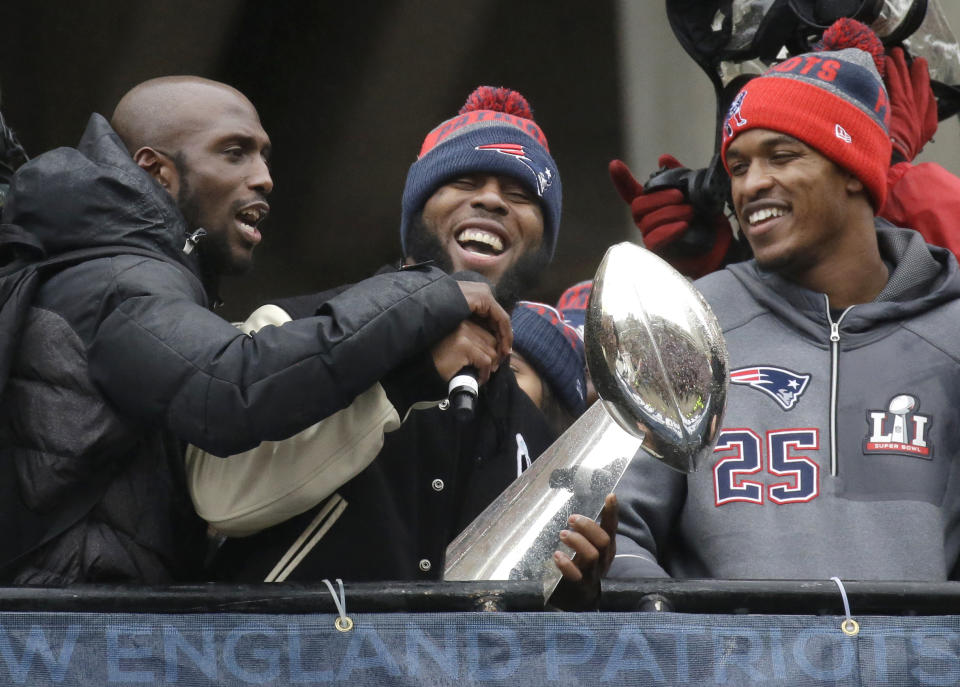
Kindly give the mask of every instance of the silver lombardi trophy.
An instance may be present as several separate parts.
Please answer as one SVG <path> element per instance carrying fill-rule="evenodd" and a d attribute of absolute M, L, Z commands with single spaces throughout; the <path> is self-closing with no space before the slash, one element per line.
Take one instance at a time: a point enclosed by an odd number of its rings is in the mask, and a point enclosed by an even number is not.
<path fill-rule="evenodd" d="M 598 517 L 606 494 L 613 491 L 638 448 L 684 472 L 696 470 L 701 459 L 711 452 L 724 411 L 728 381 L 727 351 L 720 328 L 706 301 L 686 279 L 659 257 L 635 244 L 622 243 L 608 249 L 596 275 L 588 308 L 584 336 L 589 371 L 601 398 L 551 446 L 447 547 L 445 580 L 541 580 L 546 602 L 562 576 L 551 559 L 554 549 L 570 551 L 558 538 L 572 512 Z"/>

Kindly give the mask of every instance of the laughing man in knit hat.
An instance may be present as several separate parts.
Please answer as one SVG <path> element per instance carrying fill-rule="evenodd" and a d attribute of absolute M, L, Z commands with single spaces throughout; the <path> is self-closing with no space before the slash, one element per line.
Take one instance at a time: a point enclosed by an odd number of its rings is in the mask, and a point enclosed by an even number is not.
<path fill-rule="evenodd" d="M 229 540 L 221 549 L 217 564 L 221 578 L 239 581 L 347 579 L 356 580 L 432 580 L 442 576 L 446 545 L 555 440 L 556 433 L 544 415 L 520 388 L 509 366 L 490 361 L 496 372 L 482 380 L 473 420 L 461 423 L 447 407 L 447 381 L 468 362 L 459 351 L 467 341 L 492 350 L 494 336 L 479 326 L 460 328 L 426 354 L 408 361 L 375 384 L 376 403 L 362 414 L 368 421 L 313 447 L 325 455 L 303 450 L 291 452 L 291 462 L 305 463 L 303 475 L 316 473 L 318 465 L 340 465 L 335 473 L 346 477 L 317 499 L 279 497 L 267 506 L 266 498 L 216 518 L 217 528 L 246 536 Z M 501 302 L 512 303 L 534 282 L 553 255 L 560 220 L 561 178 L 527 101 L 518 93 L 504 88 L 477 88 L 457 115 L 430 130 L 408 175 L 402 201 L 401 238 L 405 266 L 432 261 L 459 279 L 489 280 Z M 578 554 L 575 562 L 560 554 L 557 563 L 570 581 L 594 581 L 608 562 L 601 553 L 615 530 L 609 512 L 603 521 L 606 529 L 585 518 L 571 522 L 563 537 Z M 283 301 L 282 307 L 296 318 L 317 308 L 317 298 Z M 299 495 L 304 489 L 289 477 L 271 493 Z M 213 481 L 204 504 L 223 502 L 224 483 Z M 206 460 L 197 474 L 218 468 Z M 309 541 L 311 549 L 297 549 L 300 541 Z M 256 523 L 244 516 L 247 512 L 257 514 Z M 263 518 L 268 510 L 283 517 Z"/>
<path fill-rule="evenodd" d="M 520 93 L 504 88 L 480 87 L 474 91 L 456 116 L 438 125 L 427 135 L 408 174 L 402 200 L 401 243 L 407 263 L 433 260 L 450 273 L 468 270 L 478 272 L 496 286 L 501 302 L 509 307 L 535 283 L 552 258 L 556 245 L 560 221 L 562 191 L 559 171 L 549 151 L 547 138 L 534 120 L 530 106 Z"/>
<path fill-rule="evenodd" d="M 890 157 L 887 96 L 874 59 L 883 49 L 871 33 L 863 47 L 798 55 L 775 66 L 740 90 L 725 120 L 721 155 L 731 178 L 733 206 L 755 257 L 696 281 L 722 325 L 730 357 L 730 386 L 726 412 L 711 462 L 690 475 L 680 474 L 647 457 L 637 456 L 617 490 L 621 506 L 616 558 L 609 574 L 615 577 L 659 576 L 739 578 L 945 580 L 955 573 L 960 552 L 960 492 L 948 487 L 959 457 L 954 432 L 960 421 L 960 279 L 955 258 L 946 250 L 926 244 L 920 234 L 874 219 L 886 193 L 885 176 Z"/>

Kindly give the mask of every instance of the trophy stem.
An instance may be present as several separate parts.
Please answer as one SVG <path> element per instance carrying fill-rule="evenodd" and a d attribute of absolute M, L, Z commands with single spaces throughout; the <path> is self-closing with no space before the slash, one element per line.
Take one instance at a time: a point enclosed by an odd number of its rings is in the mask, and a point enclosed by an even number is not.
<path fill-rule="evenodd" d="M 567 527 L 568 517 L 575 513 L 595 518 L 600 515 L 606 494 L 613 491 L 642 442 L 642 438 L 627 433 L 610 416 L 600 400 L 590 408 L 447 547 L 444 580 L 542 580 L 545 603 L 561 579 L 561 574 L 551 557 L 556 549 L 573 552 L 559 541 L 559 531 Z"/>

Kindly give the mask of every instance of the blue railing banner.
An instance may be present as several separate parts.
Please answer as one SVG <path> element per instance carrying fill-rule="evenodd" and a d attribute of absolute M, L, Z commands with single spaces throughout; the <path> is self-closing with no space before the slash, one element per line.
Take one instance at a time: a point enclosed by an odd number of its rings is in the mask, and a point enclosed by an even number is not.
<path fill-rule="evenodd" d="M 351 615 L 352 628 L 342 632 L 335 627 L 336 614 L 277 614 L 189 613 L 155 614 L 62 612 L 0 612 L 0 685 L 176 685 L 185 687 L 251 685 L 459 685 L 689 685 L 954 685 L 960 683 L 960 616 L 863 616 L 853 637 L 841 631 L 842 616 L 794 615 L 722 615 L 665 613 L 558 613 L 362 613 Z"/>

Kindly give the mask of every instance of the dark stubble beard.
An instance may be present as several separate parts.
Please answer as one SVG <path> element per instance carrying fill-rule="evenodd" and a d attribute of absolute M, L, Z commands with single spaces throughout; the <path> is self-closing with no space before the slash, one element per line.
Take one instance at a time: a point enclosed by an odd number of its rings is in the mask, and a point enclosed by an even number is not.
<path fill-rule="evenodd" d="M 225 232 L 212 232 L 208 230 L 206 235 L 196 244 L 202 272 L 209 277 L 225 275 L 234 276 L 245 274 L 252 266 L 252 261 L 237 262 L 233 256 L 228 237 Z M 179 176 L 180 183 L 176 201 L 178 208 L 185 219 L 188 235 L 201 228 L 200 217 L 201 213 L 199 200 L 189 183 L 190 167 L 181 151 L 171 156 Z"/>
<path fill-rule="evenodd" d="M 773 258 L 762 261 L 754 255 L 754 259 L 760 271 L 778 275 L 789 280 L 802 283 L 802 277 L 815 267 L 818 262 L 816 258 L 805 255 L 800 255 L 795 252 L 777 256 Z"/>
<path fill-rule="evenodd" d="M 550 261 L 545 245 L 541 245 L 536 251 L 522 254 L 515 263 L 504 272 L 497 284 L 493 285 L 495 298 L 505 310 L 510 311 L 519 300 L 539 283 L 543 273 Z M 423 222 L 422 213 L 418 213 L 412 220 L 407 239 L 408 248 L 406 257 L 411 257 L 418 262 L 431 260 L 446 273 L 452 274 L 454 269 L 451 258 L 436 235 L 428 229 Z"/>

